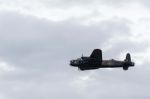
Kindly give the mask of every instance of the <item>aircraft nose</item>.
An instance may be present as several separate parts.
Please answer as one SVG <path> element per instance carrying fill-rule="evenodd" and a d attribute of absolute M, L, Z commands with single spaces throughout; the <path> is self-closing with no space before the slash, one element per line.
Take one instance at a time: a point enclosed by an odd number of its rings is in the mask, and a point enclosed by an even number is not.
<path fill-rule="evenodd" d="M 74 60 L 71 60 L 70 63 L 71 66 L 74 66 Z"/>
<path fill-rule="evenodd" d="M 77 67 L 77 61 L 75 60 L 71 60 L 70 63 L 71 66 Z"/>
<path fill-rule="evenodd" d="M 71 60 L 70 63 L 71 66 L 73 64 L 73 60 Z"/>

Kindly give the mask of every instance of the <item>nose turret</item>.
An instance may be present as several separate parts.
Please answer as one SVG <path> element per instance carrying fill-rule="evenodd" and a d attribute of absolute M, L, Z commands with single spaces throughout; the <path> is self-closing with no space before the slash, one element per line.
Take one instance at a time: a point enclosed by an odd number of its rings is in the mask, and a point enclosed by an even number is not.
<path fill-rule="evenodd" d="M 71 67 L 73 65 L 74 61 L 72 59 L 70 62 Z"/>
<path fill-rule="evenodd" d="M 70 65 L 76 67 L 77 65 L 77 64 L 76 60 L 71 60 L 70 63 Z"/>

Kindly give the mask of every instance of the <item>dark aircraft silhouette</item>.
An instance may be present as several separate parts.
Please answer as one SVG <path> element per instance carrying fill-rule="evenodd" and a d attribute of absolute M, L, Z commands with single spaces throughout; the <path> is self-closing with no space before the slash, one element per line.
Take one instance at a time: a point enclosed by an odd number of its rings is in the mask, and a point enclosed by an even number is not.
<path fill-rule="evenodd" d="M 82 57 L 75 60 L 71 60 L 70 63 L 71 66 L 77 67 L 81 70 L 88 70 L 102 68 L 110 68 L 123 67 L 123 70 L 128 70 L 129 67 L 134 66 L 134 62 L 131 61 L 131 58 L 129 53 L 127 53 L 126 58 L 124 61 L 120 61 L 112 59 L 113 60 L 102 60 L 102 50 L 98 49 L 94 49 L 91 55 L 89 56 L 91 57 L 86 57 L 82 56 Z"/>

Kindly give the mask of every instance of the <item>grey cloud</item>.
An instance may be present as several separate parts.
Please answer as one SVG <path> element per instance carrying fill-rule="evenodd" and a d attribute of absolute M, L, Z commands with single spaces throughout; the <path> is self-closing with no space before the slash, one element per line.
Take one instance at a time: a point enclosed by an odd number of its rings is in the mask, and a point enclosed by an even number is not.
<path fill-rule="evenodd" d="M 58 62 L 61 58 L 65 58 L 65 59 L 71 55 L 72 51 L 79 50 L 82 52 L 88 49 L 92 49 L 96 47 L 98 47 L 105 42 L 114 35 L 119 35 L 121 32 L 123 35 L 127 35 L 129 33 L 129 29 L 127 23 L 123 20 L 113 20 L 104 21 L 100 23 L 96 24 L 94 24 L 91 26 L 85 26 L 75 22 L 70 21 L 64 22 L 57 22 L 59 23 L 52 22 L 48 22 L 45 20 L 38 20 L 31 18 L 33 17 L 29 18 L 24 16 L 23 18 L 18 15 L 14 15 L 6 14 L 1 16 L 1 32 L 0 36 L 1 48 L 1 56 L 5 59 L 16 64 L 16 63 L 20 63 L 19 65 L 22 65 L 21 63 L 25 63 L 23 65 L 27 65 L 30 64 L 32 65 L 38 61 L 40 61 L 42 64 L 35 64 L 39 66 L 43 64 L 48 65 L 49 64 L 57 59 Z"/>
<path fill-rule="evenodd" d="M 149 69 L 143 69 L 135 67 L 126 72 L 119 69 L 107 70 L 101 69 L 93 71 L 95 72 L 89 77 L 93 80 L 88 81 L 80 79 L 80 78 L 90 74 L 92 71 L 79 72 L 76 68 L 70 67 L 68 63 L 70 59 L 80 56 L 84 51 L 88 56 L 94 48 L 98 48 L 105 42 L 117 35 L 126 36 L 130 36 L 130 28 L 127 21 L 123 19 L 114 19 L 105 21 L 95 24 L 89 26 L 83 25 L 75 21 L 70 20 L 59 22 L 53 22 L 43 19 L 37 19 L 33 17 L 25 16 L 15 13 L 11 13 L 1 13 L 0 18 L 1 23 L 0 24 L 0 57 L 7 62 L 14 65 L 17 69 L 17 70 L 5 73 L 0 75 L 0 93 L 7 99 L 21 99 L 19 98 L 28 99 L 34 99 L 32 98 L 40 99 L 42 98 L 47 99 L 51 98 L 56 99 L 78 99 L 84 99 L 82 98 L 90 99 L 94 97 L 95 99 L 104 98 L 102 99 L 119 98 L 117 99 L 124 98 L 122 99 L 129 98 L 129 99 L 136 98 L 148 98 L 149 96 L 147 87 L 149 83 L 148 77 L 146 77 L 149 73 Z M 113 57 L 121 52 L 122 48 L 120 42 L 119 46 L 115 45 L 111 52 Z M 143 50 L 137 47 L 138 45 L 127 42 L 123 42 L 124 47 L 130 50 L 133 45 L 138 49 Z M 82 84 L 86 83 L 86 87 L 82 89 Z M 118 49 L 119 51 L 114 51 Z M 147 46 L 143 46 L 144 48 Z"/>
<path fill-rule="evenodd" d="M 115 57 L 118 56 L 123 52 L 131 53 L 131 55 L 136 52 L 136 53 L 140 53 L 145 51 L 149 46 L 149 43 L 145 41 L 146 42 L 135 42 L 128 40 L 129 37 L 130 39 L 130 35 L 128 35 L 127 38 L 127 40 L 121 41 L 118 40 L 118 42 L 114 44 L 113 45 L 111 48 L 104 53 L 105 57 L 114 57 L 115 54 Z M 125 59 L 125 54 L 124 57 Z M 119 52 L 121 53 L 118 53 Z"/>
<path fill-rule="evenodd" d="M 40 4 L 42 4 L 48 8 L 52 7 L 56 8 L 54 7 L 69 9 L 67 8 L 74 7 L 79 7 L 84 8 L 84 7 L 90 10 L 90 9 L 97 8 L 100 6 L 111 6 L 117 8 L 119 8 L 123 6 L 129 7 L 127 6 L 131 5 L 138 4 L 144 7 L 145 9 L 145 7 L 149 8 L 150 3 L 149 0 L 91 0 L 93 1 L 89 0 L 54 0 L 56 1 L 49 0 L 45 0 L 43 1 L 44 0 L 40 1 L 39 0 Z"/>
<path fill-rule="evenodd" d="M 139 3 L 143 5 L 143 7 L 147 7 L 149 10 L 150 1 L 148 0 L 139 0 Z"/>
<path fill-rule="evenodd" d="M 115 6 L 119 6 L 126 5 L 126 4 L 138 2 L 137 0 L 91 0 L 93 1 L 89 0 L 75 0 L 77 1 L 69 0 L 58 0 L 54 1 L 50 0 L 44 0 L 44 3 L 42 0 L 41 4 L 42 2 L 43 4 L 48 6 L 49 5 L 55 6 L 53 5 L 57 6 L 61 6 L 65 7 L 72 6 L 87 6 L 102 5 L 108 5 L 111 6 L 109 5 Z"/>
<path fill-rule="evenodd" d="M 30 10 L 31 9 L 37 9 L 37 7 L 40 8 L 46 7 L 47 8 L 59 8 L 67 10 L 73 7 L 77 7 L 89 9 L 90 10 L 94 8 L 94 9 L 99 7 L 100 6 L 105 6 L 103 5 L 108 6 L 116 7 L 118 8 L 122 6 L 127 6 L 131 4 L 138 4 L 143 5 L 148 7 L 149 3 L 149 0 L 91 0 L 93 1 L 89 0 L 54 0 L 56 1 L 52 0 L 25 0 L 27 1 L 19 0 L 21 1 L 16 0 L 12 1 L 6 0 L 1 0 L 0 3 L 3 7 L 3 5 L 10 6 L 14 8 L 17 7 L 17 9 L 23 8 L 24 9 Z"/>

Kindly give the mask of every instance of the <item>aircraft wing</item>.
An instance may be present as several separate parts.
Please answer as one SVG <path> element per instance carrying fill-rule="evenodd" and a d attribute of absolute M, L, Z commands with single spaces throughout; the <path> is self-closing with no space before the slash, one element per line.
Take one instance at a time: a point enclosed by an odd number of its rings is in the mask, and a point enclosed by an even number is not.
<path fill-rule="evenodd" d="M 90 58 L 95 58 L 101 61 L 102 61 L 102 50 L 98 49 L 94 49 L 91 55 L 90 54 Z"/>

